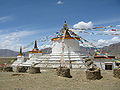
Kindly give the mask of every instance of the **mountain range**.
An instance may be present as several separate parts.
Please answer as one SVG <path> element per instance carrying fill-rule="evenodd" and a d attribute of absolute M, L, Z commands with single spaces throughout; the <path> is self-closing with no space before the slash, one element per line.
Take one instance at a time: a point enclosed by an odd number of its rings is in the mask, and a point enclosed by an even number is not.
<path fill-rule="evenodd" d="M 106 53 L 114 55 L 118 57 L 120 57 L 120 41 L 119 43 L 108 45 L 110 46 L 106 46 L 102 48 L 99 49 L 104 53 Z M 17 56 L 19 52 L 14 51 L 7 49 L 0 49 L 0 57 L 16 57 Z M 97 48 L 80 47 L 80 52 L 83 54 L 88 55 L 92 54 L 91 55 L 95 52 L 93 51 Z M 51 48 L 44 48 L 46 49 L 42 49 L 44 55 L 46 52 L 48 54 L 52 52 Z M 28 53 L 26 52 L 23 53 L 25 54 L 23 55 L 28 56 Z"/>

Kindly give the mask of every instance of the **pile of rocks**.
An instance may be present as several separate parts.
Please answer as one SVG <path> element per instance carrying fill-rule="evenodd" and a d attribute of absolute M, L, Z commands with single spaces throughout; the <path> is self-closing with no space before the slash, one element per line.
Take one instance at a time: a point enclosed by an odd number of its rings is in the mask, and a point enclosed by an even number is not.
<path fill-rule="evenodd" d="M 31 74 L 40 73 L 40 68 L 38 67 L 31 67 L 26 71 Z"/>
<path fill-rule="evenodd" d="M 5 68 L 4 66 L 3 71 L 9 72 L 12 72 L 12 70 L 13 72 L 12 67 L 8 66 L 6 67 Z"/>
<path fill-rule="evenodd" d="M 15 71 L 14 69 L 15 72 L 26 72 L 27 70 L 27 68 L 22 66 L 17 66 Z"/>
<path fill-rule="evenodd" d="M 70 69 L 66 67 L 61 67 L 57 68 L 56 72 L 57 70 L 57 75 L 59 76 L 71 78 L 73 77 L 70 75 Z"/>
<path fill-rule="evenodd" d="M 93 68 L 86 70 L 86 78 L 90 80 L 94 80 L 98 79 L 98 80 L 102 78 L 100 69 L 99 68 L 95 69 L 96 68 Z"/>
<path fill-rule="evenodd" d="M 116 68 L 118 69 L 113 69 L 113 74 L 115 75 L 112 75 L 116 78 L 119 78 L 120 80 L 120 68 Z"/>
<path fill-rule="evenodd" d="M 98 79 L 98 80 L 102 78 L 101 73 L 100 67 L 99 69 L 95 64 L 94 64 L 92 59 L 88 58 L 85 60 L 85 64 L 87 68 L 86 73 L 86 78 L 90 80 L 94 80 Z"/>

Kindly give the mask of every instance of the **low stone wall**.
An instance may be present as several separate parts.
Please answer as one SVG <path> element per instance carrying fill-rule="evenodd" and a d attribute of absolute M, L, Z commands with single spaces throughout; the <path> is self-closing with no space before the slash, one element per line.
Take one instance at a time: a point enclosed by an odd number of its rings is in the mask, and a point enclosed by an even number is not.
<path fill-rule="evenodd" d="M 120 68 L 116 69 L 113 69 L 113 75 L 115 78 L 119 78 L 120 80 Z"/>

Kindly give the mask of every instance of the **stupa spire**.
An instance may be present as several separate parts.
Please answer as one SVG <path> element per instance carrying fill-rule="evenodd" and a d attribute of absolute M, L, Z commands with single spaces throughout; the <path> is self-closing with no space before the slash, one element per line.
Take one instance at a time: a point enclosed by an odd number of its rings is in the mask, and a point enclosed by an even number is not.
<path fill-rule="evenodd" d="M 37 44 L 37 40 L 35 40 L 34 43 L 34 49 L 33 47 L 32 51 L 28 51 L 31 53 L 41 53 L 43 52 L 39 50 Z"/>
<path fill-rule="evenodd" d="M 34 47 L 34 49 L 38 49 L 37 44 L 37 40 L 35 40 Z"/>
<path fill-rule="evenodd" d="M 57 40 L 61 40 L 63 36 L 64 38 L 65 39 L 73 39 L 80 40 L 80 37 L 76 36 L 78 35 L 76 34 L 69 29 L 68 26 L 67 22 L 65 21 L 63 25 L 63 27 L 60 31 L 60 34 L 56 37 L 51 39 L 52 41 Z M 75 37 L 73 37 L 74 34 Z"/>
<path fill-rule="evenodd" d="M 20 49 L 18 56 L 22 56 L 23 55 L 22 48 L 21 46 Z"/>
<path fill-rule="evenodd" d="M 22 54 L 22 47 L 20 47 L 20 54 Z"/>
<path fill-rule="evenodd" d="M 67 22 L 65 20 L 63 27 L 64 31 L 62 32 L 64 33 L 66 29 L 65 37 L 71 37 L 71 35 L 70 35 Z"/>

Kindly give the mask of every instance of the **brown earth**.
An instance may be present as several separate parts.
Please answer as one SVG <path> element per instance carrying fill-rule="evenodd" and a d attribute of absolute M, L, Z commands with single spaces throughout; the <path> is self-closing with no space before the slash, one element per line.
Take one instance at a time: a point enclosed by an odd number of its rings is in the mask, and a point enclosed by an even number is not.
<path fill-rule="evenodd" d="M 120 90 L 120 79 L 114 78 L 113 76 L 113 72 L 111 71 L 102 71 L 102 74 L 103 78 L 99 80 L 87 80 L 85 76 L 85 72 L 84 70 L 74 69 L 71 70 L 71 75 L 74 77 L 70 78 L 61 77 L 57 76 L 57 75 L 55 70 L 50 69 L 48 70 L 41 70 L 41 73 L 35 74 L 22 73 L 6 72 L 0 72 L 0 90 Z"/>
<path fill-rule="evenodd" d="M 0 57 L 0 64 L 5 64 L 3 63 L 9 64 L 13 63 L 17 58 L 13 58 L 9 57 L 11 58 Z"/>

